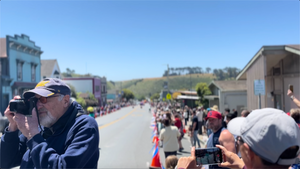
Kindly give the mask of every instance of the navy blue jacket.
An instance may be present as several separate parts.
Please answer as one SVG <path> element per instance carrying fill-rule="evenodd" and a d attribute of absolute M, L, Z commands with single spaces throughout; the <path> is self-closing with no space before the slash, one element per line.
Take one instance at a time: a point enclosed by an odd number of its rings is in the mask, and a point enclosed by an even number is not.
<path fill-rule="evenodd" d="M 96 169 L 99 156 L 99 134 L 97 122 L 91 117 L 87 115 L 79 115 L 82 110 L 81 106 L 77 102 L 73 102 L 69 108 L 59 120 L 50 128 L 44 128 L 44 132 L 36 135 L 28 141 L 26 137 L 22 133 L 19 137 L 19 131 L 10 132 L 6 130 L 5 134 L 1 137 L 0 150 L 0 167 L 1 169 L 14 167 L 20 165 L 20 168 L 35 168 L 39 169 L 50 168 L 92 168 Z"/>

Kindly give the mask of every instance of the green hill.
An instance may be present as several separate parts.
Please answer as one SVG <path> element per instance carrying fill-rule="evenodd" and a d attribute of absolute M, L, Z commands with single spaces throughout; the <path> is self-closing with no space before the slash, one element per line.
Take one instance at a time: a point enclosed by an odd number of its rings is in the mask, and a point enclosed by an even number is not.
<path fill-rule="evenodd" d="M 134 93 L 136 98 L 138 98 L 142 96 L 146 96 L 146 97 L 155 93 L 159 93 L 163 89 L 163 85 L 166 80 L 167 82 L 167 77 L 161 77 L 159 78 L 155 78 L 135 79 L 126 81 L 114 82 L 108 81 L 107 84 L 107 89 L 110 90 L 118 90 L 126 88 L 130 90 Z M 210 83 L 216 77 L 212 74 L 190 74 L 192 75 L 171 76 L 169 78 L 169 89 L 178 90 L 188 90 L 190 89 L 195 90 L 195 87 L 197 83 L 203 82 Z"/>

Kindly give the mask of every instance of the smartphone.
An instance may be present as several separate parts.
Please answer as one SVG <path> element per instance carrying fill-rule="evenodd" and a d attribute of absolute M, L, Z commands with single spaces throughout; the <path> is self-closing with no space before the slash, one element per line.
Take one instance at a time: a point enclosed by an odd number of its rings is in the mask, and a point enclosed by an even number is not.
<path fill-rule="evenodd" d="M 289 85 L 289 91 L 290 89 L 292 93 L 293 91 L 293 85 Z"/>
<path fill-rule="evenodd" d="M 223 162 L 223 158 L 221 149 L 215 147 L 213 148 L 198 148 L 195 150 L 196 162 L 197 165 L 203 165 L 214 164 L 221 163 Z"/>

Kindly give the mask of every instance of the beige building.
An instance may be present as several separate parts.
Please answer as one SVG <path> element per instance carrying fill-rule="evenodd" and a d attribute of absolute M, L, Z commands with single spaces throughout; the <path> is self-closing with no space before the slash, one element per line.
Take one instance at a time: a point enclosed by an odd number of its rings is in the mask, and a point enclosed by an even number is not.
<path fill-rule="evenodd" d="M 236 79 L 239 80 L 246 80 L 247 86 L 247 106 L 249 110 L 253 110 L 259 108 L 259 101 L 258 96 L 254 94 L 254 80 L 265 80 L 265 94 L 261 96 L 261 108 L 270 107 L 277 108 L 282 110 L 286 112 L 289 112 L 291 108 L 295 108 L 296 106 L 287 95 L 287 92 L 289 84 L 294 85 L 294 94 L 296 98 L 300 98 L 300 80 L 299 76 L 300 70 L 300 62 L 299 58 L 300 54 L 300 45 L 282 45 L 278 46 L 263 46 L 253 57 L 249 62 L 243 69 L 239 74 Z"/>
<path fill-rule="evenodd" d="M 238 111 L 239 115 L 243 109 L 247 109 L 247 92 L 246 81 L 244 80 L 237 81 L 235 80 L 230 80 L 226 81 L 212 81 L 208 86 L 212 93 L 213 94 L 205 96 L 203 97 L 209 100 L 209 107 L 214 107 L 212 106 L 217 105 L 219 107 L 219 111 L 223 113 L 226 108 L 229 108 L 230 110 L 234 109 Z"/>

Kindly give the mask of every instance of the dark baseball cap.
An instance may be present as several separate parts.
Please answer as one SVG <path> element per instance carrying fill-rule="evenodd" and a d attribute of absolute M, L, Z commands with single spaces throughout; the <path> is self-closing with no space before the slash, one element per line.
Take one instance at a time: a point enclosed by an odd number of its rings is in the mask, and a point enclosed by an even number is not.
<path fill-rule="evenodd" d="M 48 97 L 53 95 L 57 93 L 64 95 L 70 95 L 71 91 L 69 86 L 60 79 L 54 78 L 47 78 L 42 81 L 38 83 L 34 89 L 24 92 L 23 95 L 24 98 L 29 98 L 35 95 L 36 94 L 44 97 Z"/>

